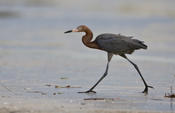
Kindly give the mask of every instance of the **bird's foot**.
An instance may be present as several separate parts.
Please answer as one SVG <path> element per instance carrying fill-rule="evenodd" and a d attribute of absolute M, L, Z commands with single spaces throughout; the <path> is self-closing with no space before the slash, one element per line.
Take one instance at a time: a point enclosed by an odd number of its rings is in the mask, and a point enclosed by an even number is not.
<path fill-rule="evenodd" d="M 77 93 L 96 93 L 96 92 L 92 90 L 88 90 L 89 91 L 79 92 Z"/>
<path fill-rule="evenodd" d="M 143 92 L 142 93 L 148 94 L 148 88 L 155 88 L 151 86 L 145 86 L 145 88 Z"/>

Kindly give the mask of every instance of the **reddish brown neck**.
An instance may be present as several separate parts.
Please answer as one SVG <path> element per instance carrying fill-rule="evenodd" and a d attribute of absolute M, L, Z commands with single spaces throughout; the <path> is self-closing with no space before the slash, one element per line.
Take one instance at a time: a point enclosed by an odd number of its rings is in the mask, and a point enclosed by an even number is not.
<path fill-rule="evenodd" d="M 99 48 L 99 47 L 93 40 L 92 42 L 93 34 L 90 29 L 86 28 L 84 31 L 86 34 L 82 37 L 82 41 L 84 45 L 90 48 L 100 49 Z"/>

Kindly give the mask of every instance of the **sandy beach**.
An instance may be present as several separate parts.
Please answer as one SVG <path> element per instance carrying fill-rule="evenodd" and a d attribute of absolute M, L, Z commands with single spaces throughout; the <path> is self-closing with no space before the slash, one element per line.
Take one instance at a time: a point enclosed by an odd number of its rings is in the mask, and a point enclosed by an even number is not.
<path fill-rule="evenodd" d="M 107 101 L 106 102 L 103 100 L 95 102 L 90 101 L 88 102 L 84 101 L 80 102 L 65 102 L 67 103 L 62 102 L 58 102 L 58 100 L 44 99 L 7 99 L 1 98 L 1 102 L 0 113 L 90 113 L 88 112 L 93 113 L 173 113 L 171 112 L 166 112 L 147 110 L 128 109 L 123 109 L 107 108 L 103 107 L 103 108 L 96 107 L 96 104 L 94 103 L 104 103 L 108 104 L 111 102 Z"/>

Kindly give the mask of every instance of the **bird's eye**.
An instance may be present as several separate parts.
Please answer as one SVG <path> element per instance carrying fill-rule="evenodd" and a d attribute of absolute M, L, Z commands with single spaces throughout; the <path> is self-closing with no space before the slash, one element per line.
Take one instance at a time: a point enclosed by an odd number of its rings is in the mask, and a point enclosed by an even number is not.
<path fill-rule="evenodd" d="M 84 30 L 82 28 L 82 27 L 79 26 L 77 29 L 80 31 Z"/>
<path fill-rule="evenodd" d="M 78 27 L 78 30 L 81 31 L 83 29 L 80 27 Z"/>

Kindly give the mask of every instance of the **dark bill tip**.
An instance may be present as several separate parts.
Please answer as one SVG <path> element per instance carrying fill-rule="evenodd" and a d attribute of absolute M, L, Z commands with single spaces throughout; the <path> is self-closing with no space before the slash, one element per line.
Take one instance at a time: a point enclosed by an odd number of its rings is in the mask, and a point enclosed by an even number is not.
<path fill-rule="evenodd" d="M 63 33 L 69 33 L 73 31 L 71 30 L 67 31 Z"/>

